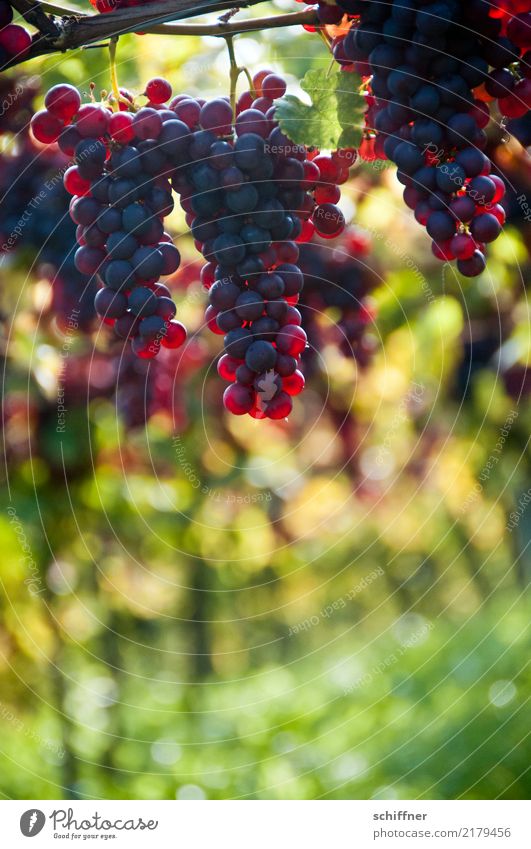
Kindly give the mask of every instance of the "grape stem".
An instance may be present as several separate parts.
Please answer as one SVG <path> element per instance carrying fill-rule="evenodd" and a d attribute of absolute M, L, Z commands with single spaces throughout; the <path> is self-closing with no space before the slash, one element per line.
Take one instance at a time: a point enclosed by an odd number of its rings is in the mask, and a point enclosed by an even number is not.
<path fill-rule="evenodd" d="M 318 23 L 315 8 L 305 11 L 239 21 L 226 22 L 222 19 L 210 24 L 172 24 L 167 22 L 185 19 L 207 13 L 235 8 L 233 0 L 158 0 L 146 5 L 115 10 L 108 14 L 87 15 L 63 6 L 36 0 L 13 0 L 13 5 L 27 21 L 38 28 L 41 36 L 35 40 L 30 49 L 23 57 L 14 58 L 5 67 L 12 67 L 39 56 L 85 47 L 125 33 L 136 32 L 169 35 L 213 36 L 225 37 L 243 32 Z M 257 5 L 265 0 L 240 0 L 239 7 L 245 7 Z"/>
<path fill-rule="evenodd" d="M 318 29 L 318 33 L 321 39 L 327 48 L 328 52 L 332 52 L 332 49 L 331 40 L 323 29 Z"/>
<path fill-rule="evenodd" d="M 246 67 L 243 67 L 242 70 L 246 77 L 248 82 L 249 90 L 255 100 L 258 95 L 254 87 L 253 80 L 251 75 L 249 71 Z"/>
<path fill-rule="evenodd" d="M 116 55 L 118 40 L 118 36 L 112 36 L 109 45 L 110 69 L 110 74 L 112 89 L 114 97 L 113 110 L 118 112 L 119 108 L 119 104 L 121 97 L 118 83 L 116 61 Z"/>
<path fill-rule="evenodd" d="M 225 38 L 229 55 L 230 63 L 230 103 L 234 121 L 236 114 L 236 91 L 238 78 L 244 69 L 239 68 L 236 61 L 234 47 L 234 35 L 227 35 Z"/>

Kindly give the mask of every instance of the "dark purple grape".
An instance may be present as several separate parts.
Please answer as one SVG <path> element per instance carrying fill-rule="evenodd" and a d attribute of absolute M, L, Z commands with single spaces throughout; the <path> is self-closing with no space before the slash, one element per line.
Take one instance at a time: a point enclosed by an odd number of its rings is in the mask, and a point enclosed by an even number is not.
<path fill-rule="evenodd" d="M 144 317 L 152 315 L 156 312 L 157 306 L 157 297 L 151 290 L 145 287 L 139 287 L 132 290 L 128 299 L 128 307 L 134 315 Z"/>
<path fill-rule="evenodd" d="M 266 341 L 259 340 L 251 343 L 245 354 L 245 363 L 249 369 L 257 373 L 268 371 L 275 366 L 277 355 L 276 351 L 272 344 Z"/>
<path fill-rule="evenodd" d="M 457 267 L 460 273 L 468 277 L 474 277 L 480 275 L 484 270 L 486 266 L 485 256 L 481 251 L 476 250 L 471 258 L 457 261 Z"/>
<path fill-rule="evenodd" d="M 100 290 L 96 295 L 94 304 L 97 312 L 101 317 L 117 319 L 124 315 L 127 309 L 127 300 L 126 296 L 111 289 L 106 288 Z"/>
<path fill-rule="evenodd" d="M 258 292 L 250 291 L 243 291 L 238 297 L 235 304 L 235 309 L 238 316 L 245 321 L 254 321 L 262 315 L 264 308 L 264 300 Z"/>

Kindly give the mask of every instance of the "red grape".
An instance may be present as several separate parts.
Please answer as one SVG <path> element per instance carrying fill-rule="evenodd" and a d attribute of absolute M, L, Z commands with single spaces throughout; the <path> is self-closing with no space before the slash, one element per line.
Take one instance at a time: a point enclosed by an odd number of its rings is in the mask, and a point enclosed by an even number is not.
<path fill-rule="evenodd" d="M 147 83 L 145 92 L 152 104 L 163 104 L 170 100 L 172 93 L 172 86 L 164 79 L 159 77 L 151 80 Z"/>
<path fill-rule="evenodd" d="M 49 144 L 57 141 L 63 128 L 64 124 L 46 110 L 42 110 L 34 114 L 31 120 L 31 127 L 33 134 L 38 141 L 44 144 Z"/>
<path fill-rule="evenodd" d="M 50 89 L 45 96 L 45 106 L 52 115 L 64 122 L 68 122 L 78 111 L 81 105 L 81 98 L 77 90 L 74 86 L 67 84 L 59 84 Z"/>

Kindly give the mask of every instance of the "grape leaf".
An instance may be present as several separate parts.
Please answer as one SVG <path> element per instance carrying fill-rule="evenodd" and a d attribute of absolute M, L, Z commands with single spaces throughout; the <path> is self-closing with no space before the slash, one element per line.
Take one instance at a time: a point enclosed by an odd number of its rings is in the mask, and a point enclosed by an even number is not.
<path fill-rule="evenodd" d="M 326 150 L 334 150 L 341 146 L 358 147 L 362 137 L 363 115 L 366 107 L 365 100 L 360 93 L 361 78 L 356 74 L 342 72 L 336 69 L 327 75 L 323 71 L 314 69 L 307 72 L 301 83 L 301 88 L 310 96 L 311 104 L 305 103 L 296 96 L 288 95 L 276 102 L 276 116 L 283 132 L 295 143 Z"/>

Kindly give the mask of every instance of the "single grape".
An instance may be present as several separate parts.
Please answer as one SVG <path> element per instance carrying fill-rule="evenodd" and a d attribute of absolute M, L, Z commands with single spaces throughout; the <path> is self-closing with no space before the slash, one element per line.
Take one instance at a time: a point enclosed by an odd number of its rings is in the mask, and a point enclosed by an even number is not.
<path fill-rule="evenodd" d="M 181 347 L 185 343 L 187 336 L 186 328 L 180 322 L 170 321 L 167 325 L 167 330 L 162 342 L 163 347 L 174 349 Z"/>
<path fill-rule="evenodd" d="M 154 78 L 147 83 L 145 93 L 149 100 L 154 104 L 162 104 L 167 102 L 170 100 L 172 93 L 172 87 L 165 79 L 158 77 L 159 78 Z"/>
<path fill-rule="evenodd" d="M 128 300 L 128 307 L 134 315 L 144 317 L 155 314 L 157 307 L 157 297 L 151 290 L 145 287 L 136 287 L 130 294 Z"/>
<path fill-rule="evenodd" d="M 58 84 L 50 89 L 45 96 L 44 105 L 48 111 L 61 121 L 67 122 L 76 115 L 81 105 L 81 98 L 77 90 L 74 86 L 67 84 Z"/>
<path fill-rule="evenodd" d="M 80 135 L 85 138 L 98 138 L 104 136 L 107 130 L 110 116 L 111 113 L 103 107 L 95 104 L 85 104 L 80 107 L 76 116 L 76 128 Z"/>
<path fill-rule="evenodd" d="M 292 411 L 293 403 L 289 394 L 281 390 L 275 398 L 267 403 L 265 411 L 267 417 L 274 420 L 286 419 Z"/>
<path fill-rule="evenodd" d="M 31 127 L 33 134 L 38 141 L 44 144 L 50 144 L 57 141 L 64 125 L 59 119 L 46 110 L 42 110 L 34 114 L 31 120 Z"/>
<path fill-rule="evenodd" d="M 158 112 L 154 109 L 150 107 L 144 107 L 134 114 L 133 119 L 133 127 L 136 137 L 141 140 L 156 139 L 160 136 L 163 128 L 163 123 Z"/>
<path fill-rule="evenodd" d="M 486 266 L 485 256 L 480 250 L 476 250 L 470 258 L 458 260 L 457 265 L 459 272 L 465 276 L 470 277 L 474 277 L 480 275 Z"/>
<path fill-rule="evenodd" d="M 135 132 L 133 124 L 133 115 L 125 112 L 118 112 L 111 115 L 108 122 L 108 130 L 110 135 L 113 140 L 121 144 L 126 144 L 132 142 L 135 137 Z"/>
<path fill-rule="evenodd" d="M 233 118 L 231 106 L 228 102 L 220 98 L 207 102 L 202 108 L 200 115 L 200 123 L 203 129 L 212 131 L 219 136 L 229 135 L 231 131 Z"/>
<path fill-rule="evenodd" d="M 10 57 L 15 57 L 20 60 L 30 49 L 32 42 L 32 38 L 28 31 L 19 25 L 9 23 L 0 30 L 0 48 L 3 48 Z"/>
<path fill-rule="evenodd" d="M 235 415 L 243 415 L 250 412 L 255 402 L 255 394 L 252 389 L 239 383 L 234 383 L 225 390 L 223 397 L 223 404 L 228 411 Z"/>
<path fill-rule="evenodd" d="M 103 317 L 117 319 L 123 316 L 127 309 L 127 299 L 125 295 L 110 289 L 101 289 L 97 294 L 95 300 L 95 307 L 98 314 Z"/>

